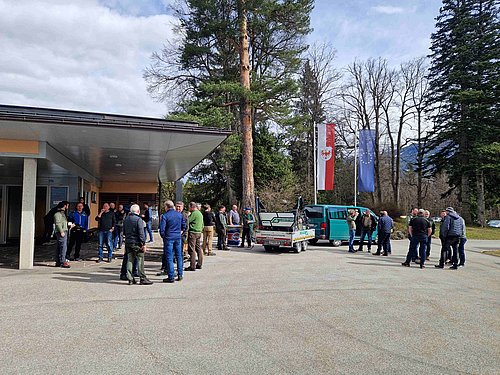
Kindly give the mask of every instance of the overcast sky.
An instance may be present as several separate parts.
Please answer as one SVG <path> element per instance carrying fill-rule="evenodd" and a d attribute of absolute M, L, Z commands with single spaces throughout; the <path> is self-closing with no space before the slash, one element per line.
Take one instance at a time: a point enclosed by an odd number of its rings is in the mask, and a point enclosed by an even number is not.
<path fill-rule="evenodd" d="M 154 102 L 148 95 L 142 74 L 152 52 L 160 49 L 165 40 L 172 37 L 172 26 L 176 21 L 167 11 L 168 0 L 0 0 L 0 103 L 140 115 L 157 117 L 167 113 L 167 105 Z M 313 33 L 309 41 L 329 42 L 338 50 L 336 65 L 340 68 L 358 59 L 381 56 L 388 59 L 393 66 L 405 60 L 427 54 L 431 35 L 441 0 L 317 0 L 312 16 Z"/>

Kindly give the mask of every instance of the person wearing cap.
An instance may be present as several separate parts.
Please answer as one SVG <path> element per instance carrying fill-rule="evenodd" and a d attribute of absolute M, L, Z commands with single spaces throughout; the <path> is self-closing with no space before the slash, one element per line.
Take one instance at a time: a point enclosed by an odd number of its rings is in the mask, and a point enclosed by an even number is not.
<path fill-rule="evenodd" d="M 410 267 L 410 261 L 416 258 L 417 254 L 417 247 L 420 255 L 420 268 L 423 270 L 426 257 L 426 247 L 428 238 L 430 235 L 432 230 L 429 221 L 424 217 L 425 209 L 419 209 L 416 217 L 411 219 L 409 226 L 409 233 L 411 237 L 411 244 L 405 262 L 402 263 L 403 266 Z"/>
<path fill-rule="evenodd" d="M 246 239 L 247 240 L 248 246 L 250 249 L 252 247 L 253 225 L 254 221 L 255 222 L 253 214 L 251 212 L 251 208 L 249 207 L 245 207 L 244 210 L 242 217 L 242 224 L 243 228 L 242 241 L 240 247 L 244 249 L 244 244 Z"/>
<path fill-rule="evenodd" d="M 452 261 L 453 265 L 449 269 L 458 269 L 458 257 L 457 255 L 460 238 L 464 232 L 464 223 L 461 217 L 455 211 L 452 207 L 446 207 L 446 215 L 441 225 L 440 233 L 445 240 L 444 252 L 448 252 L 452 250 Z M 434 267 L 440 268 L 444 268 L 444 264 L 445 260 L 442 252 L 439 264 Z"/>

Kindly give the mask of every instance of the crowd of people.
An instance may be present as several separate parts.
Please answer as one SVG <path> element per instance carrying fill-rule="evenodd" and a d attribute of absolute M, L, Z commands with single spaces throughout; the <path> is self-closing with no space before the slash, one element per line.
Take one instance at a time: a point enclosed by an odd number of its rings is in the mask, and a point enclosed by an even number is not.
<path fill-rule="evenodd" d="M 159 234 L 163 241 L 162 269 L 156 276 L 167 276 L 163 281 L 167 283 L 175 282 L 175 272 L 178 281 L 182 280 L 184 272 L 202 269 L 204 256 L 215 256 L 213 249 L 214 232 L 217 233 L 217 249 L 228 251 L 227 228 L 241 228 L 242 235 L 240 247 L 253 246 L 253 225 L 255 221 L 250 207 L 243 208 L 243 213 L 239 213 L 235 204 L 228 214 L 222 204 L 214 214 L 209 204 L 202 205 L 194 202 L 189 203 L 187 212 L 185 211 L 183 201 L 174 202 L 167 199 L 159 224 Z M 142 211 L 138 204 L 131 201 L 127 207 L 121 204 L 115 207 L 115 203 L 106 202 L 96 217 L 98 242 L 97 263 L 103 262 L 106 258 L 108 262 L 113 262 L 113 252 L 122 248 L 125 242 L 125 251 L 119 278 L 135 285 L 139 277 L 141 285 L 150 285 L 151 281 L 144 275 L 144 254 L 148 244 L 155 242 L 152 231 L 152 213 L 148 203 L 143 203 Z M 69 202 L 63 200 L 45 216 L 46 229 L 45 240 L 49 240 L 55 231 L 56 242 L 56 267 L 70 268 L 70 261 L 80 261 L 81 244 L 88 240 L 90 209 L 81 196 L 73 211 L 68 213 Z M 184 269 L 184 261 L 189 265 Z M 72 256 L 73 246 L 76 250 Z M 174 270 L 174 262 L 177 266 Z"/>
<path fill-rule="evenodd" d="M 253 247 L 253 227 L 255 220 L 250 207 L 245 207 L 240 215 L 236 204 L 226 213 L 226 207 L 221 205 L 215 213 L 209 205 L 190 202 L 186 212 L 182 201 L 167 200 L 159 222 L 159 233 L 163 243 L 162 266 L 157 276 L 167 276 L 162 282 L 171 283 L 183 280 L 184 272 L 191 272 L 202 269 L 204 256 L 216 256 L 213 246 L 214 233 L 217 233 L 217 250 L 230 250 L 227 238 L 228 228 L 241 228 L 241 247 Z M 144 274 L 144 254 L 147 249 L 146 244 L 155 242 L 152 231 L 152 213 L 148 202 L 143 203 L 142 209 L 133 201 L 127 206 L 120 204 L 116 207 L 114 203 L 103 203 L 102 208 L 96 217 L 98 241 L 97 262 L 113 262 L 113 252 L 126 244 L 119 278 L 135 285 L 137 276 L 140 280 L 140 284 L 149 286 L 152 282 Z M 57 242 L 56 249 L 56 267 L 70 268 L 69 261 L 80 261 L 81 247 L 88 237 L 90 209 L 82 196 L 68 215 L 69 202 L 63 200 L 45 216 L 46 226 L 45 240 L 50 239 L 54 230 Z M 394 228 L 394 221 L 386 211 L 381 211 L 379 217 L 374 216 L 367 208 L 362 214 L 356 209 L 350 209 L 346 220 L 349 230 L 349 253 L 362 252 L 366 241 L 367 251 L 371 251 L 374 230 L 378 230 L 377 250 L 373 255 L 388 256 L 391 252 L 391 234 Z M 446 263 L 451 263 L 451 269 L 457 269 L 465 266 L 465 253 L 464 246 L 466 242 L 465 222 L 451 206 L 440 213 L 442 223 L 439 232 L 441 243 L 441 251 L 439 263 L 435 267 L 444 268 Z M 409 268 L 413 261 L 423 269 L 430 256 L 432 239 L 436 229 L 435 222 L 430 218 L 430 211 L 414 207 L 408 217 L 408 232 L 409 246 L 406 258 L 402 265 Z M 357 228 L 360 234 L 358 249 L 353 248 Z"/>
<path fill-rule="evenodd" d="M 394 221 L 386 211 L 381 211 L 378 218 L 372 216 L 369 210 L 364 210 L 363 215 L 359 218 L 360 212 L 356 209 L 350 209 L 346 220 L 349 230 L 349 252 L 354 253 L 363 250 L 365 239 L 367 239 L 367 251 L 371 252 L 373 231 L 377 228 L 378 232 L 377 250 L 373 255 L 388 256 L 391 252 L 391 234 L 394 228 Z M 444 268 L 445 264 L 451 264 L 450 269 L 457 269 L 465 266 L 465 257 L 466 229 L 464 220 L 451 206 L 440 212 L 441 224 L 439 234 L 441 245 L 440 261 L 435 267 Z M 432 244 L 432 237 L 435 233 L 436 225 L 428 210 L 413 207 L 408 218 L 408 232 L 409 246 L 406 258 L 402 265 L 408 267 L 413 263 L 419 264 L 420 268 L 425 268 L 425 262 L 429 260 Z M 355 250 L 354 243 L 356 231 L 360 225 L 360 231 L 359 247 Z"/>

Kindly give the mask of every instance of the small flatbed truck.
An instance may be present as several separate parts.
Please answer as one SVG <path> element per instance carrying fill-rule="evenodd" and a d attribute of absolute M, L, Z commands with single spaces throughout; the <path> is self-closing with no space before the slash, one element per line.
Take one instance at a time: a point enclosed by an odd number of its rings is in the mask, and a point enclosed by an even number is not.
<path fill-rule="evenodd" d="M 289 212 L 258 212 L 259 225 L 255 233 L 256 242 L 263 245 L 266 253 L 281 248 L 291 248 L 294 252 L 299 253 L 306 250 L 310 239 L 314 239 L 315 235 L 315 230 L 309 228 L 301 209 L 302 203 L 302 198 L 299 199 L 296 210 Z"/>

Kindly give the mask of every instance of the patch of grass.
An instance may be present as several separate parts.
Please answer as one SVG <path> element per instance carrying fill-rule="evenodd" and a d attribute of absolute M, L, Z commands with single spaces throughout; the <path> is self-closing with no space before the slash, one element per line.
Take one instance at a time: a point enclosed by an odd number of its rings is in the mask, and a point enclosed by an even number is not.
<path fill-rule="evenodd" d="M 491 250 L 487 251 L 483 251 L 482 253 L 486 254 L 500 257 L 500 250 Z"/>
<path fill-rule="evenodd" d="M 466 226 L 466 235 L 467 239 L 472 240 L 500 240 L 500 228 L 483 227 L 470 226 Z M 439 228 L 440 224 L 436 224 L 436 236 L 440 235 L 439 234 Z"/>

